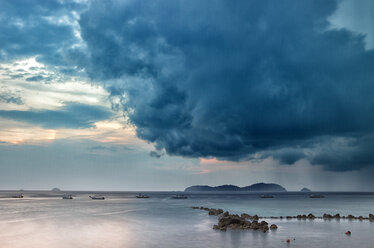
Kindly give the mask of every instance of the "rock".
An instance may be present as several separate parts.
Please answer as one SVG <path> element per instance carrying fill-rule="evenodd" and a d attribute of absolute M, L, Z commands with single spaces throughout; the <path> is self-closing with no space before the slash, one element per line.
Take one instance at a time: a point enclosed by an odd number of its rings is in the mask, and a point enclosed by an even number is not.
<path fill-rule="evenodd" d="M 276 224 L 272 224 L 270 227 L 271 230 L 276 230 L 278 228 Z"/>
<path fill-rule="evenodd" d="M 340 214 L 338 213 L 334 215 L 333 218 L 335 218 L 339 219 L 340 218 Z"/>
<path fill-rule="evenodd" d="M 261 227 L 260 225 L 260 230 L 264 232 L 267 232 L 269 229 L 270 228 L 266 225 L 262 225 Z"/>
<path fill-rule="evenodd" d="M 200 209 L 200 207 L 193 206 L 190 208 L 195 209 Z"/>
<path fill-rule="evenodd" d="M 221 209 L 216 209 L 212 208 L 211 210 L 210 208 L 208 214 L 211 215 L 219 215 L 223 213 L 223 210 Z"/>
<path fill-rule="evenodd" d="M 324 213 L 326 214 L 323 214 L 323 218 L 327 219 L 331 219 L 332 217 L 332 215 L 328 214 Z"/>
<path fill-rule="evenodd" d="M 260 218 L 256 215 L 253 216 L 252 215 L 250 219 L 253 220 L 258 221 L 259 219 Z"/>
<path fill-rule="evenodd" d="M 250 219 L 253 217 L 249 215 L 250 214 L 242 213 L 241 216 L 243 218 Z"/>
<path fill-rule="evenodd" d="M 315 219 L 315 216 L 311 213 L 307 216 L 308 218 L 309 219 Z"/>
<path fill-rule="evenodd" d="M 374 220 L 374 215 L 373 214 L 369 214 L 369 218 L 370 220 Z"/>
<path fill-rule="evenodd" d="M 213 228 L 215 230 L 216 230 L 220 229 L 218 225 L 214 225 Z"/>
<path fill-rule="evenodd" d="M 350 214 L 346 217 L 349 219 L 354 219 L 356 217 Z"/>

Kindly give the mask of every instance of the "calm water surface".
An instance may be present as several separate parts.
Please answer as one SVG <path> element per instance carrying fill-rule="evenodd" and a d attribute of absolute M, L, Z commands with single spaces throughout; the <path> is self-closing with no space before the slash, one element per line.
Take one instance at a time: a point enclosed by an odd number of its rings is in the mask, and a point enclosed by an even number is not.
<path fill-rule="evenodd" d="M 341 220 L 267 220 L 270 224 L 274 223 L 279 226 L 278 230 L 266 233 L 239 230 L 223 232 L 213 230 L 212 226 L 217 223 L 217 216 L 208 216 L 206 211 L 194 210 L 190 206 L 202 206 L 220 208 L 239 214 L 244 212 L 261 216 L 272 216 L 306 214 L 312 213 L 319 216 L 325 213 L 346 215 L 350 214 L 366 216 L 370 213 L 374 213 L 374 194 L 341 194 L 325 193 L 326 197 L 319 199 L 308 198 L 308 194 L 277 194 L 273 199 L 262 199 L 256 194 L 190 194 L 187 200 L 176 200 L 171 198 L 172 193 L 149 193 L 150 199 L 137 199 L 134 192 L 105 192 L 106 200 L 102 201 L 89 200 L 87 193 L 74 192 L 74 200 L 62 200 L 58 193 L 34 192 L 24 192 L 25 198 L 21 199 L 4 198 L 13 193 L 2 192 L 0 200 L 0 247 L 23 248 L 53 248 L 72 247 L 81 248 L 92 247 L 125 248 L 142 247 L 363 247 L 374 248 L 374 222 Z M 351 236 L 343 235 L 346 230 L 353 232 Z M 285 242 L 286 238 L 292 239 L 290 245 Z"/>

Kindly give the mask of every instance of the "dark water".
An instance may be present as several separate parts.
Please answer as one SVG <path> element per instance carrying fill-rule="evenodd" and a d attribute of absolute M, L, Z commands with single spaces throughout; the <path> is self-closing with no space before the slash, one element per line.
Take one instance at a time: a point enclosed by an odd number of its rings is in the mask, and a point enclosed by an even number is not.
<path fill-rule="evenodd" d="M 319 216 L 325 213 L 346 215 L 350 214 L 366 216 L 370 213 L 374 213 L 374 194 L 364 193 L 323 193 L 325 198 L 309 198 L 309 194 L 294 193 L 274 194 L 274 198 L 266 199 L 260 198 L 258 194 L 229 193 L 188 194 L 188 199 L 182 200 L 171 199 L 172 192 L 149 192 L 150 199 L 135 199 L 136 192 L 102 192 L 107 198 L 103 201 L 90 200 L 87 192 L 73 192 L 74 200 L 61 200 L 62 193 L 42 192 L 24 192 L 25 198 L 21 199 L 7 198 L 15 192 L 0 192 L 0 235 L 0 247 L 52 247 L 108 247 L 112 248 L 125 247 L 289 247 L 374 247 L 374 222 L 354 220 L 287 220 L 271 219 L 267 220 L 270 224 L 274 223 L 279 226 L 278 230 L 266 233 L 239 230 L 223 232 L 213 230 L 212 226 L 217 223 L 217 217 L 208 215 L 206 211 L 194 210 L 190 206 L 202 206 L 220 208 L 239 214 L 244 212 L 261 216 L 272 216 L 306 214 L 312 213 Z M 350 237 L 344 234 L 348 229 L 353 233 Z M 292 239 L 290 245 L 285 242 L 286 238 Z"/>

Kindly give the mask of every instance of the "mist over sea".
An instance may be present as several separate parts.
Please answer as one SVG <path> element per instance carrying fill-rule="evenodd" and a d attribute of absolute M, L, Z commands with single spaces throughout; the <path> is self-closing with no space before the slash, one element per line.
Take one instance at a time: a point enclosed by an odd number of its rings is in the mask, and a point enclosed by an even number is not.
<path fill-rule="evenodd" d="M 314 213 L 313 214 L 321 217 L 323 213 L 362 216 L 368 217 L 369 213 L 374 213 L 374 193 L 332 193 L 324 192 L 325 198 L 309 198 L 310 193 L 291 192 L 274 194 L 274 198 L 265 199 L 254 193 L 188 193 L 188 199 L 171 199 L 176 192 L 148 192 L 150 199 L 138 199 L 134 196 L 139 192 L 100 192 L 107 198 L 103 200 L 92 200 L 88 197 L 96 192 L 72 192 L 74 199 L 65 201 L 60 197 L 66 192 L 37 192 L 25 191 L 22 199 L 9 198 L 15 192 L 0 192 L 0 247 L 17 248 L 59 248 L 72 247 L 77 248 L 100 247 L 117 248 L 154 247 L 292 247 L 373 247 L 374 237 L 374 223 L 367 220 L 325 220 L 321 219 L 309 220 L 265 219 L 270 224 L 278 224 L 278 230 L 265 233 L 251 230 L 228 230 L 224 232 L 213 230 L 212 226 L 217 223 L 218 216 L 209 216 L 206 211 L 194 210 L 190 206 L 199 206 L 219 208 L 238 214 L 245 213 L 262 216 L 282 216 Z M 349 236 L 344 234 L 348 229 L 353 233 Z M 284 241 L 291 238 L 290 245 Z"/>

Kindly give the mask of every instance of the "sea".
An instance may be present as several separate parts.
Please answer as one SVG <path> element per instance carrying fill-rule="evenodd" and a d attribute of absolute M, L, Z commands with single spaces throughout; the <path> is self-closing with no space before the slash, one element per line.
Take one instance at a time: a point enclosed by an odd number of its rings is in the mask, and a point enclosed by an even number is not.
<path fill-rule="evenodd" d="M 146 199 L 139 199 L 135 197 L 139 192 L 67 192 L 23 191 L 24 198 L 9 198 L 18 192 L 0 192 L 0 248 L 131 248 L 146 247 L 163 248 L 226 247 L 230 248 L 245 247 L 343 247 L 374 248 L 374 222 L 363 220 L 334 219 L 330 220 L 319 219 L 311 220 L 285 219 L 263 219 L 270 224 L 276 224 L 279 229 L 265 233 L 252 230 L 229 230 L 225 232 L 211 229 L 218 220 L 218 216 L 209 216 L 206 211 L 192 209 L 191 206 L 202 206 L 210 208 L 220 208 L 231 213 L 257 215 L 264 217 L 275 216 L 292 216 L 311 213 L 321 217 L 324 213 L 333 214 L 361 216 L 367 217 L 370 213 L 374 213 L 374 193 L 344 192 L 319 192 L 325 198 L 309 198 L 310 193 L 293 192 L 281 193 L 271 193 L 275 198 L 261 198 L 259 193 L 227 192 L 187 193 L 187 199 L 173 199 L 172 196 L 182 192 L 140 192 L 151 196 Z M 89 195 L 103 195 L 106 200 L 90 200 Z M 62 199 L 62 194 L 72 194 L 74 199 L 70 200 Z M 349 230 L 351 235 L 344 234 Z"/>

